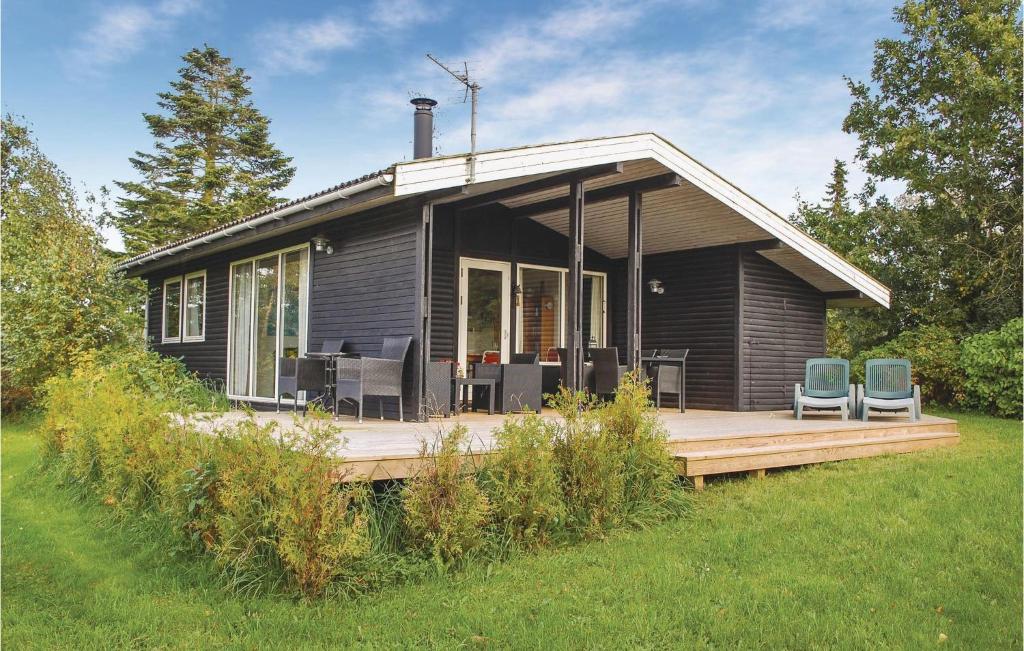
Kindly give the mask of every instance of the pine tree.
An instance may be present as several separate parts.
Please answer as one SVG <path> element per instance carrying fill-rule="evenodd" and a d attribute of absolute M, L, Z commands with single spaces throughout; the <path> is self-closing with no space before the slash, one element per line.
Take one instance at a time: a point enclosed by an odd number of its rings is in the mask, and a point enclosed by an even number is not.
<path fill-rule="evenodd" d="M 153 154 L 138 151 L 130 161 L 142 180 L 116 182 L 125 195 L 118 200 L 119 212 L 110 218 L 122 233 L 128 253 L 138 253 L 233 220 L 282 202 L 273 194 L 286 186 L 295 174 L 288 158 L 269 141 L 269 120 L 250 102 L 249 76 L 213 47 L 191 50 L 182 57 L 186 65 L 179 70 L 180 78 L 172 82 L 170 91 L 159 93 L 158 107 L 165 113 L 142 114 L 155 141 Z"/>

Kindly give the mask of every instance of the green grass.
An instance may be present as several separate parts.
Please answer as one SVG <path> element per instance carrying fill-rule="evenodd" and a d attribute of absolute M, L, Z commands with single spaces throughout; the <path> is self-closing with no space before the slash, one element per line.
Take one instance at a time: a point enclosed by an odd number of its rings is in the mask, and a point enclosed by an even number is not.
<path fill-rule="evenodd" d="M 1017 422 L 965 415 L 961 417 L 962 444 L 956 448 L 771 473 L 763 483 L 743 479 L 712 482 L 687 519 L 577 547 L 553 551 L 394 588 L 375 595 L 310 604 L 279 598 L 243 599 L 224 592 L 205 565 L 170 555 L 166 546 L 111 525 L 103 505 L 78 502 L 40 476 L 31 424 L 5 424 L 2 435 L 2 612 L 4 648 L 387 647 L 600 647 L 929 648 L 937 645 L 985 649 L 1021 647 L 1022 578 L 1021 425 Z"/>

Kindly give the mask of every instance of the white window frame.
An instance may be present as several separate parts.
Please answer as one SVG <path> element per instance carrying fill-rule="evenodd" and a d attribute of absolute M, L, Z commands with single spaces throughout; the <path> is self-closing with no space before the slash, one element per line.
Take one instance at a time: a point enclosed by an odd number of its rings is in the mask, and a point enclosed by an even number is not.
<path fill-rule="evenodd" d="M 522 287 L 522 269 L 529 269 L 558 272 L 561 274 L 560 287 L 561 297 L 560 334 L 559 347 L 566 347 L 566 311 L 568 287 L 568 269 L 564 267 L 559 267 L 525 263 L 518 263 L 516 275 L 517 286 Z M 602 331 L 602 337 L 597 347 L 607 347 L 608 332 L 607 307 L 608 277 L 606 272 L 584 270 L 583 276 L 602 277 L 601 315 Z M 523 352 L 522 348 L 523 342 L 523 311 L 521 301 L 517 300 L 516 311 L 516 334 L 514 348 L 517 353 Z M 560 362 L 547 362 L 542 360 L 541 364 L 556 365 Z"/>
<path fill-rule="evenodd" d="M 201 342 L 205 341 L 205 324 L 207 313 L 207 271 L 204 269 L 199 271 L 189 273 L 182 277 L 182 303 L 180 333 L 182 342 Z M 203 279 L 203 288 L 202 315 L 200 323 L 200 335 L 190 335 L 186 333 L 188 320 L 187 317 L 188 295 L 188 281 L 200 277 Z"/>
<path fill-rule="evenodd" d="M 303 357 L 308 350 L 309 329 L 313 264 L 313 253 L 309 242 L 231 261 L 228 266 L 228 324 L 226 370 L 226 391 L 229 399 L 255 403 L 276 403 L 276 397 L 272 398 L 257 396 L 237 395 L 230 392 L 232 386 L 232 364 L 234 321 L 232 300 L 234 279 L 233 268 L 239 264 L 253 263 L 257 260 L 278 255 L 279 271 L 279 298 L 276 312 L 278 326 L 281 322 L 282 307 L 280 299 L 280 288 L 283 281 L 283 255 L 291 252 L 305 249 L 307 253 L 306 309 L 300 315 L 300 342 L 298 356 Z M 254 348 L 256 332 L 254 327 L 250 335 L 250 356 Z M 250 319 L 255 319 L 256 302 L 254 291 L 250 314 Z M 305 396 L 297 400 L 298 405 L 306 405 Z M 275 365 L 275 395 L 277 395 L 277 369 Z M 255 283 L 255 272 L 251 281 Z M 250 374 L 254 371 L 250 367 Z"/>
<path fill-rule="evenodd" d="M 163 344 L 174 343 L 180 343 L 182 332 L 181 326 L 183 306 L 182 300 L 184 293 L 183 276 L 175 276 L 164 280 L 162 288 L 161 330 L 161 340 Z M 179 303 L 178 326 L 178 337 L 167 337 L 167 326 L 168 322 L 167 317 L 167 287 L 176 283 L 179 285 Z"/>

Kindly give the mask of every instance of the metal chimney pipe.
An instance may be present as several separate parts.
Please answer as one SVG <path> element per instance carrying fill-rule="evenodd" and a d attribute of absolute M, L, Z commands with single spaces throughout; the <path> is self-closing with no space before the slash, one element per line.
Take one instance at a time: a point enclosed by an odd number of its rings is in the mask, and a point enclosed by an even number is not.
<path fill-rule="evenodd" d="M 423 97 L 412 99 L 411 104 L 415 105 L 414 120 L 414 159 L 429 158 L 433 156 L 432 138 L 433 132 L 433 117 L 432 108 L 438 104 L 435 100 Z"/>

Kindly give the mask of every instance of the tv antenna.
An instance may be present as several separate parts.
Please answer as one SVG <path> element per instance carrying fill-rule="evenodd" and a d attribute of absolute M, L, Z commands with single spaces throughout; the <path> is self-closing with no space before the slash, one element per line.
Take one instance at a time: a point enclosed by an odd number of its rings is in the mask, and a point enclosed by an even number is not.
<path fill-rule="evenodd" d="M 476 131 L 477 113 L 479 84 L 471 80 L 467 62 L 463 61 L 463 72 L 456 72 L 428 52 L 427 58 L 447 72 L 465 87 L 463 102 L 464 104 L 468 96 L 471 100 L 471 141 L 470 152 L 468 160 L 469 168 L 467 182 L 471 183 L 475 181 L 476 145 Z"/>

